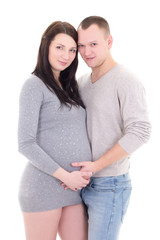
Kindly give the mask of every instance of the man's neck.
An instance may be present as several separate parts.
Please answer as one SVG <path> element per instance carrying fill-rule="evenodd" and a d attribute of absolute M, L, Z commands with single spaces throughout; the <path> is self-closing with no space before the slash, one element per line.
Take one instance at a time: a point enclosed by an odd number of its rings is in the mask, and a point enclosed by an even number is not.
<path fill-rule="evenodd" d="M 111 58 L 109 62 L 105 62 L 103 65 L 96 67 L 92 69 L 91 80 L 92 78 L 92 83 L 95 83 L 97 81 L 104 75 L 108 72 L 114 67 L 117 65 L 117 62 L 116 62 L 112 59 Z"/>

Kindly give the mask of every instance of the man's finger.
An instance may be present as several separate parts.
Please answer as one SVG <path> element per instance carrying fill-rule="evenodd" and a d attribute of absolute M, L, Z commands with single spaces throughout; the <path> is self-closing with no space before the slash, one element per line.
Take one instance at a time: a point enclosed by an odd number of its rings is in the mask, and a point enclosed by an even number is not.
<path fill-rule="evenodd" d="M 81 172 L 81 176 L 86 177 L 91 177 L 93 173 L 91 172 Z"/>
<path fill-rule="evenodd" d="M 85 166 L 85 162 L 75 162 L 71 164 L 73 165 L 71 166 L 77 167 L 81 166 Z"/>

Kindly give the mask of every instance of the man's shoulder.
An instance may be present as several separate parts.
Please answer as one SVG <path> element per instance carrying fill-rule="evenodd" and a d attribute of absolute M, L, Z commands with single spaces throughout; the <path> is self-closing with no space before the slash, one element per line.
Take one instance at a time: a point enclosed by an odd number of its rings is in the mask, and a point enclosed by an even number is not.
<path fill-rule="evenodd" d="M 120 65 L 118 70 L 117 72 L 117 76 L 118 82 L 121 86 L 121 84 L 124 85 L 131 85 L 131 87 L 133 83 L 133 85 L 136 84 L 142 84 L 139 76 L 131 69 L 123 65 Z"/>
<path fill-rule="evenodd" d="M 141 95 L 145 90 L 145 89 L 139 75 L 136 73 L 131 69 L 124 66 L 123 65 L 120 69 L 119 67 L 119 74 L 117 76 L 117 89 L 120 95 L 121 94 L 129 94 L 139 92 Z"/>
<path fill-rule="evenodd" d="M 81 89 L 82 88 L 90 81 L 90 77 L 91 73 L 86 73 L 84 74 L 80 77 L 78 78 L 77 83 L 78 81 L 78 85 Z"/>

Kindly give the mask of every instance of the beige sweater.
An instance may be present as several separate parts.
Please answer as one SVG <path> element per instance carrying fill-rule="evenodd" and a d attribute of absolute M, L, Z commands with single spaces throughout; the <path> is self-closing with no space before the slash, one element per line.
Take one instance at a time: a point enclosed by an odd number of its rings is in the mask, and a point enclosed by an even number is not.
<path fill-rule="evenodd" d="M 121 146 L 129 155 L 142 145 L 143 143 L 147 142 L 150 136 L 151 126 L 148 119 L 147 107 L 146 106 L 144 89 L 141 83 L 136 76 L 135 76 L 122 65 L 118 64 L 101 78 L 93 84 L 91 81 L 91 75 L 89 74 L 83 76 L 78 80 L 81 95 L 86 107 L 87 115 L 87 124 L 88 134 L 91 145 L 93 157 L 93 161 L 95 161 L 110 149 L 118 142 Z M 126 157 L 107 167 L 94 175 L 98 177 L 109 176 L 118 176 L 127 173 L 129 170 L 129 157 Z"/>

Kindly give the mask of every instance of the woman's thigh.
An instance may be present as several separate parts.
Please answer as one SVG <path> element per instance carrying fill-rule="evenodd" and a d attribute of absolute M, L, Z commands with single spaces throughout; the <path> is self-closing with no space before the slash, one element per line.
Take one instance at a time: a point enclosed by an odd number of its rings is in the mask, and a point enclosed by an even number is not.
<path fill-rule="evenodd" d="M 52 211 L 37 212 L 33 213 L 23 212 L 24 223 L 25 227 L 26 236 L 26 240 L 56 240 L 56 237 L 58 229 L 58 225 L 60 220 L 62 209 L 63 208 L 58 208 L 60 209 L 50 210 Z"/>
<path fill-rule="evenodd" d="M 61 219 L 60 219 L 58 231 L 61 238 L 61 240 L 86 240 L 88 239 L 87 234 L 88 236 L 88 222 L 85 208 L 83 204 L 78 204 L 80 205 L 73 205 L 62 208 L 62 212 Z"/>

